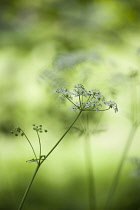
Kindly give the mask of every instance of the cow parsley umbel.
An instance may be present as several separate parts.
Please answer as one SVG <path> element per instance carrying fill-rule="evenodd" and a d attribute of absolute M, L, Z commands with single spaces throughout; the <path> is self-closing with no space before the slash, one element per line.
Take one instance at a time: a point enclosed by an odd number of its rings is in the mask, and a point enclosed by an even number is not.
<path fill-rule="evenodd" d="M 84 86 L 82 84 L 78 84 L 76 85 L 75 85 L 73 90 L 72 92 L 67 89 L 68 88 L 63 87 L 57 88 L 57 90 L 55 92 L 60 94 L 60 98 L 65 98 L 71 102 L 72 104 L 72 108 L 75 112 L 75 110 L 86 111 L 94 111 L 98 112 L 99 111 L 103 111 L 111 109 L 115 109 L 114 110 L 116 113 L 118 110 L 117 104 L 113 101 L 106 101 L 105 98 L 98 89 L 96 89 L 86 90 Z M 78 100 L 76 101 L 75 99 L 77 96 Z"/>

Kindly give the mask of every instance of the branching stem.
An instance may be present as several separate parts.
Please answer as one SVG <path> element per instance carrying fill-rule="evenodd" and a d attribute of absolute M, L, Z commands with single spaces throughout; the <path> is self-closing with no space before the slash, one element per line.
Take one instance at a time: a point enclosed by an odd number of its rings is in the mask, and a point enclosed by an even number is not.
<path fill-rule="evenodd" d="M 38 159 L 34 149 L 29 139 L 25 133 L 24 133 L 22 129 L 22 133 L 23 132 L 25 137 L 30 145 L 35 157 L 35 159 Z"/>
<path fill-rule="evenodd" d="M 36 154 L 33 147 L 31 143 L 26 135 L 25 136 L 31 146 L 36 158 L 37 162 L 37 166 L 31 179 L 24 194 L 20 204 L 18 210 L 21 210 L 23 207 L 23 203 L 24 205 L 27 196 L 34 180 L 40 167 L 42 164 L 47 158 L 54 150 L 66 135 L 70 130 L 75 123 L 79 117 L 81 115 L 82 111 L 80 111 L 75 119 L 70 126 L 58 141 L 54 146 L 48 153 L 44 158 L 45 159 L 41 160 L 41 145 L 40 138 L 38 132 L 37 132 L 39 140 L 40 149 L 40 153 L 39 162 L 38 161 Z"/>

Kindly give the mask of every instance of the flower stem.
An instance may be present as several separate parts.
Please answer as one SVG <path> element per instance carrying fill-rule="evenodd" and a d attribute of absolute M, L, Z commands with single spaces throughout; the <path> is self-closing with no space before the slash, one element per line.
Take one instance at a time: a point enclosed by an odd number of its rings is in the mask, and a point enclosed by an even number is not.
<path fill-rule="evenodd" d="M 27 187 L 22 199 L 20 204 L 18 210 L 21 210 L 26 199 L 28 193 L 31 187 L 33 182 L 40 167 L 40 164 L 38 164 L 31 179 Z"/>
<path fill-rule="evenodd" d="M 81 114 L 82 112 L 82 110 L 80 110 L 79 114 L 77 116 L 70 126 L 62 136 L 54 146 L 48 153 L 42 161 L 41 164 L 46 160 L 46 159 L 54 150 L 62 140 L 72 127 L 75 123 Z"/>
<path fill-rule="evenodd" d="M 39 161 L 40 163 L 41 153 L 41 142 L 40 137 L 38 131 L 36 131 L 37 133 L 38 138 L 39 142 Z"/>
<path fill-rule="evenodd" d="M 37 156 L 32 144 L 31 143 L 29 139 L 25 133 L 24 133 L 22 129 L 22 133 L 23 132 L 25 137 L 30 145 L 36 159 L 37 161 Z"/>
<path fill-rule="evenodd" d="M 20 204 L 18 210 L 21 210 L 26 199 L 28 193 L 31 187 L 34 180 L 39 169 L 41 165 L 46 159 L 53 151 L 58 145 L 69 131 L 72 127 L 79 117 L 81 115 L 82 111 L 81 110 L 75 119 L 70 126 L 62 136 L 54 146 L 45 157 L 41 162 L 40 158 L 38 163 L 37 161 L 37 166 L 31 179 L 24 194 Z M 39 139 L 40 149 L 40 154 L 41 152 L 41 148 L 40 137 Z M 31 142 L 27 139 L 29 142 L 29 143 Z M 41 153 L 40 156 L 41 158 Z"/>

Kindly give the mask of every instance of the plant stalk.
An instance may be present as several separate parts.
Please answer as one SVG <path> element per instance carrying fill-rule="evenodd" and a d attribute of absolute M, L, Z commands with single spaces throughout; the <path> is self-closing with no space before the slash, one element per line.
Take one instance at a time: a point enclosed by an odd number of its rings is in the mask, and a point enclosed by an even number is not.
<path fill-rule="evenodd" d="M 82 110 L 80 110 L 79 114 L 77 116 L 70 126 L 62 136 L 54 146 L 48 153 L 42 161 L 41 164 L 47 159 L 45 158 L 49 158 L 48 157 L 54 150 L 62 140 L 66 135 L 75 123 L 81 114 L 82 112 Z"/>
<path fill-rule="evenodd" d="M 131 145 L 135 134 L 138 127 L 138 125 L 137 124 L 133 124 L 132 126 L 126 142 L 125 146 L 120 162 L 116 173 L 111 186 L 107 199 L 104 210 L 110 210 L 112 200 L 113 200 L 115 192 L 116 192 L 116 189 L 118 185 L 119 180 L 121 173 L 124 163 L 126 157 L 129 149 Z"/>
<path fill-rule="evenodd" d="M 31 179 L 24 194 L 20 204 L 18 210 L 21 210 L 23 206 L 27 196 L 34 180 L 41 165 L 46 159 L 54 150 L 66 135 L 72 127 L 79 117 L 81 115 L 82 111 L 80 110 L 79 114 L 77 116 L 70 126 L 58 141 L 54 146 L 45 157 L 41 162 L 39 162 L 41 161 L 37 162 L 37 166 Z M 41 146 L 40 149 L 41 151 Z"/>
<path fill-rule="evenodd" d="M 40 167 L 40 164 L 38 164 L 31 179 L 24 194 L 20 204 L 18 210 L 21 210 L 23 206 L 29 191 L 35 178 L 38 171 Z"/>

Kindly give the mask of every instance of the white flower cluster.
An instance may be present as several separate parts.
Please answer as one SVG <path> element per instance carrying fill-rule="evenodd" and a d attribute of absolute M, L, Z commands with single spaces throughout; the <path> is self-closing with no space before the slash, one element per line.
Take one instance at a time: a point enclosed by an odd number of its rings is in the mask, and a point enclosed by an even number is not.
<path fill-rule="evenodd" d="M 59 87 L 61 88 L 56 88 L 58 89 L 54 92 L 59 93 L 61 93 L 60 97 L 65 97 L 63 98 L 72 99 L 70 100 L 74 99 L 72 97 L 73 92 L 72 94 L 68 89 L 64 87 Z"/>
<path fill-rule="evenodd" d="M 92 89 L 88 91 L 86 90 L 82 84 L 78 84 L 74 86 L 73 92 L 70 92 L 67 88 L 63 87 L 57 88 L 56 93 L 60 93 L 61 94 L 60 97 L 68 99 L 73 105 L 72 108 L 74 110 L 78 110 L 76 109 L 83 111 L 94 111 L 98 112 L 99 111 L 103 111 L 107 110 L 111 108 L 113 108 L 116 113 L 118 111 L 117 104 L 113 101 L 106 101 L 104 96 L 102 95 L 100 91 L 96 89 Z M 74 97 L 78 97 L 78 102 L 74 102 L 73 99 Z M 105 107 L 106 105 L 107 107 L 107 108 Z"/>

